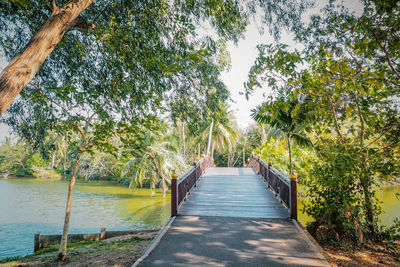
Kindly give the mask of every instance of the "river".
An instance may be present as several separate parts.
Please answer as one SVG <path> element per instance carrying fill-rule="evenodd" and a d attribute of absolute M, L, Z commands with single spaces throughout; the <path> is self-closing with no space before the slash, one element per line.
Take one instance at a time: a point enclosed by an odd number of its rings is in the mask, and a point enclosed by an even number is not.
<path fill-rule="evenodd" d="M 26 255 L 33 253 L 33 237 L 35 233 L 48 234 L 61 234 L 63 224 L 68 185 L 68 181 L 29 179 L 0 179 L 0 259 L 9 257 Z M 72 203 L 70 233 L 98 233 L 103 226 L 109 230 L 154 229 L 160 228 L 167 220 L 170 214 L 170 195 L 163 198 L 161 192 L 152 195 L 150 189 L 136 189 L 132 191 L 128 188 L 114 183 L 94 181 L 90 182 L 78 181 L 74 187 Z M 383 187 L 378 190 L 377 195 L 383 202 L 382 206 L 384 213 L 381 217 L 384 224 L 388 225 L 396 216 L 400 218 L 400 200 L 396 198 L 395 193 L 400 193 L 400 185 Z M 299 219 L 303 224 L 308 220 L 304 215 L 300 214 Z"/>
<path fill-rule="evenodd" d="M 63 225 L 68 185 L 68 181 L 31 179 L 21 179 L 0 179 L 0 259 L 16 256 L 21 256 L 33 253 L 33 237 L 35 233 L 48 234 L 61 234 Z M 98 233 L 103 226 L 109 230 L 156 229 L 162 227 L 170 215 L 170 196 L 163 197 L 159 191 L 152 196 L 150 189 L 136 189 L 132 191 L 128 188 L 115 183 L 100 181 L 87 182 L 79 181 L 75 185 L 73 191 L 70 227 L 70 233 Z"/>

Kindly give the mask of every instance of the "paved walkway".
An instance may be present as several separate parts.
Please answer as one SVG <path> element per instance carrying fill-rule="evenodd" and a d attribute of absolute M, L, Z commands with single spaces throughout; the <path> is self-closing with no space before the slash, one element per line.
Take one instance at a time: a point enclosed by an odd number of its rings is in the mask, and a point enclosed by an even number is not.
<path fill-rule="evenodd" d="M 289 215 L 287 210 L 278 201 L 252 169 L 240 168 L 209 168 L 186 202 L 181 207 L 178 212 L 179 214 L 154 250 L 138 266 L 329 266 L 322 256 L 293 222 L 288 219 Z"/>

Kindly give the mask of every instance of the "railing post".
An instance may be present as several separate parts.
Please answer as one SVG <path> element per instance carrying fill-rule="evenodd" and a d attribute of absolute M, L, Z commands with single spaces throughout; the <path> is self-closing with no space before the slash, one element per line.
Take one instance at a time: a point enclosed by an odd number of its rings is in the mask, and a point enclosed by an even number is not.
<path fill-rule="evenodd" d="M 272 166 L 272 162 L 270 161 L 268 162 L 267 173 L 267 180 L 268 188 L 272 187 L 270 185 L 270 169 Z"/>
<path fill-rule="evenodd" d="M 290 177 L 290 203 L 291 219 L 293 219 L 297 221 L 297 178 L 293 171 L 292 174 Z"/>
<path fill-rule="evenodd" d="M 177 216 L 178 202 L 178 186 L 177 181 L 178 175 L 174 172 L 173 176 L 172 174 L 171 185 L 171 217 L 173 216 Z"/>
<path fill-rule="evenodd" d="M 197 185 L 198 176 L 196 175 L 198 175 L 197 172 L 197 161 L 193 161 L 194 171 L 195 176 L 195 180 L 194 187 L 198 186 Z"/>

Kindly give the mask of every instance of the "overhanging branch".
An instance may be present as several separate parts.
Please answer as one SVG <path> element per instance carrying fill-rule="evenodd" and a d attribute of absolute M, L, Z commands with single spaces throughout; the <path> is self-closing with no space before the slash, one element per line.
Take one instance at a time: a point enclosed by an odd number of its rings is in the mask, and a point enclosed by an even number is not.
<path fill-rule="evenodd" d="M 95 25 L 92 23 L 88 22 L 84 19 L 80 17 L 78 17 L 73 21 L 72 21 L 67 29 L 67 31 L 71 30 L 76 29 L 83 31 L 87 31 L 87 30 L 95 28 Z"/>

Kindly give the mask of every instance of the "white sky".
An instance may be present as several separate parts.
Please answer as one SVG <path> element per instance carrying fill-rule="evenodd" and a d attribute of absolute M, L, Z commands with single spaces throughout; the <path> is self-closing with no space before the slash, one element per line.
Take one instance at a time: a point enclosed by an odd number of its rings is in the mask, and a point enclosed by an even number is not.
<path fill-rule="evenodd" d="M 271 92 L 269 88 L 256 89 L 253 95 L 247 101 L 244 95 L 239 93 L 244 93 L 244 84 L 247 80 L 249 70 L 254 63 L 258 55 L 257 45 L 262 44 L 271 43 L 275 41 L 268 33 L 260 34 L 255 23 L 253 21 L 247 28 L 245 35 L 245 39 L 241 40 L 238 45 L 230 44 L 228 48 L 231 54 L 232 66 L 229 72 L 222 73 L 222 79 L 227 86 L 230 92 L 234 103 L 231 104 L 231 108 L 234 113 L 240 128 L 246 128 L 250 123 L 254 122 L 250 115 L 252 109 L 253 109 L 262 103 Z M 280 43 L 284 43 L 293 46 L 295 45 L 290 35 L 286 32 L 282 32 Z"/>

